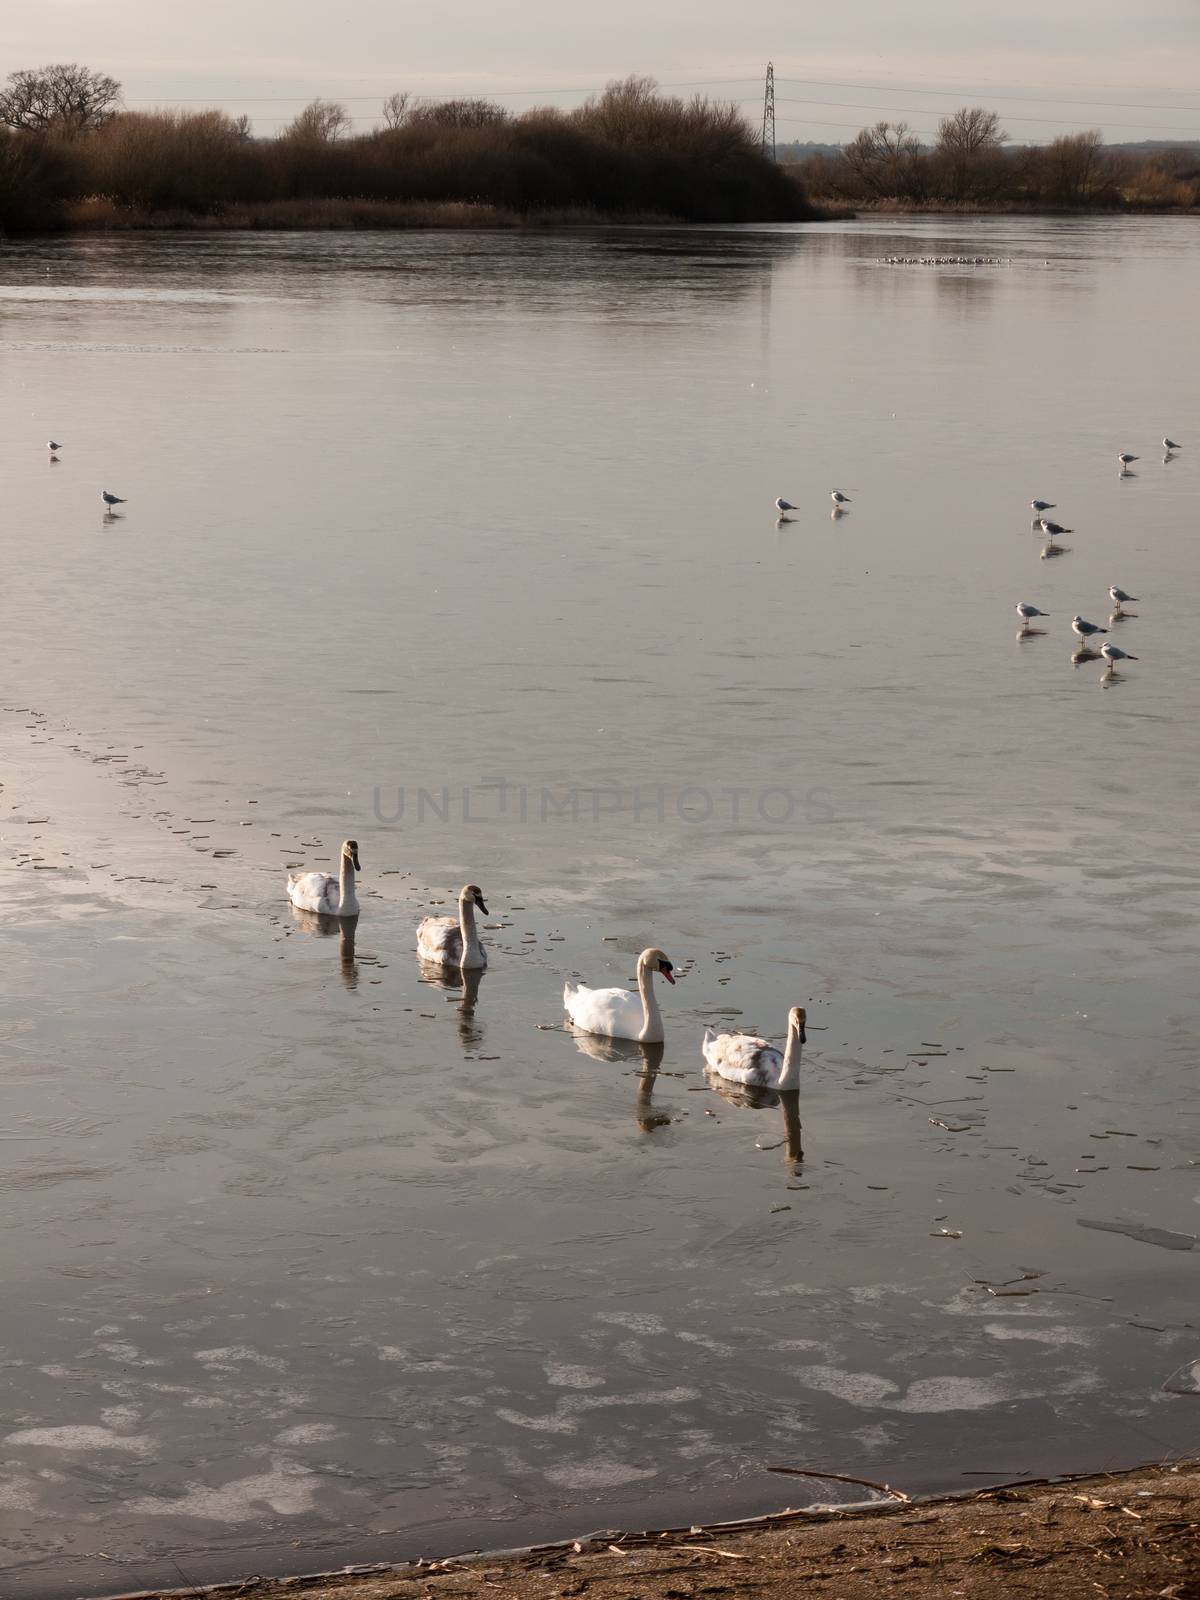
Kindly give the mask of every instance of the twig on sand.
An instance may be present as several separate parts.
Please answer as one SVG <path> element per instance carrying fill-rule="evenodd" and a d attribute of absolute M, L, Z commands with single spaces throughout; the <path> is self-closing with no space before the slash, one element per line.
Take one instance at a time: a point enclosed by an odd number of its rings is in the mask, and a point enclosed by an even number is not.
<path fill-rule="evenodd" d="M 870 1488 L 905 1503 L 909 1503 L 909 1496 L 902 1491 L 895 1489 L 890 1486 L 862 1478 L 833 1472 L 776 1465 L 768 1465 L 765 1470 L 776 1473 L 809 1477 L 849 1483 Z"/>

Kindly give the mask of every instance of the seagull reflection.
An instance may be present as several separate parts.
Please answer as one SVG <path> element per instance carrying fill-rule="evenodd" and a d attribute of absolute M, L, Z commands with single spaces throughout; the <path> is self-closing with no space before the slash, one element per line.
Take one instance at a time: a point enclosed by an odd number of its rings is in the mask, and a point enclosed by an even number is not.
<path fill-rule="evenodd" d="M 851 514 L 848 507 L 836 504 L 832 507 L 831 516 L 831 520 L 836 522 Z"/>
<path fill-rule="evenodd" d="M 1051 540 L 1043 548 L 1041 552 L 1041 559 L 1045 560 L 1055 558 L 1069 552 L 1070 547 L 1055 543 Z"/>
<path fill-rule="evenodd" d="M 1071 654 L 1071 663 L 1076 666 L 1101 659 L 1099 651 L 1092 649 L 1086 645 L 1082 645 Z"/>
<path fill-rule="evenodd" d="M 359 970 L 356 958 L 356 942 L 357 916 L 343 918 L 301 909 L 293 904 L 291 910 L 294 921 L 303 931 L 318 937 L 331 937 L 336 934 L 339 939 L 339 952 L 342 982 L 347 989 L 356 990 L 359 984 Z"/>
<path fill-rule="evenodd" d="M 420 960 L 421 981 L 450 995 L 462 994 L 458 1009 L 457 1027 L 460 1041 L 464 1048 L 475 1049 L 483 1042 L 484 1030 L 475 1019 L 475 1010 L 482 981 L 486 973 L 487 968 L 459 968 Z"/>

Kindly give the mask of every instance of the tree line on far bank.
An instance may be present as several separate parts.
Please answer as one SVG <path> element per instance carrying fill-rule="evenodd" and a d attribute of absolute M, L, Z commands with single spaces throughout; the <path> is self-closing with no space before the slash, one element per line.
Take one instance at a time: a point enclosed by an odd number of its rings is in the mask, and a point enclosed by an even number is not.
<path fill-rule="evenodd" d="M 996 112 L 978 107 L 964 107 L 941 120 L 935 143 L 925 145 L 906 124 L 883 121 L 863 130 L 837 153 L 817 153 L 788 168 L 797 173 L 815 203 L 902 208 L 954 205 L 987 209 L 1091 208 L 1192 210 L 1200 207 L 1200 147 L 1183 145 L 1149 154 L 1107 147 L 1097 129 L 1068 134 L 1040 146 L 1012 146 Z"/>
<path fill-rule="evenodd" d="M 64 64 L 12 74 L 0 91 L 0 228 L 23 230 L 79 225 L 275 225 L 393 222 L 449 206 L 460 221 L 491 212 L 515 220 L 545 216 L 657 217 L 702 222 L 801 220 L 814 214 L 797 179 L 764 156 L 757 136 L 735 106 L 698 97 L 687 101 L 661 93 L 652 79 L 628 77 L 572 111 L 539 108 L 519 115 L 483 99 L 418 101 L 398 92 L 382 104 L 379 126 L 356 135 L 345 109 L 335 102 L 314 100 L 273 138 L 254 138 L 248 121 L 216 110 L 123 110 L 119 83 L 84 67 Z"/>

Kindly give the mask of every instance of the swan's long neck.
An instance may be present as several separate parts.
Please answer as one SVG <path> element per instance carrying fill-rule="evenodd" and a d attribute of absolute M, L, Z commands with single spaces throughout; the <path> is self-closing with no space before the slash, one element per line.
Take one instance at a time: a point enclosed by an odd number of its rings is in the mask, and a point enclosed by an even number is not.
<path fill-rule="evenodd" d="M 356 896 L 356 875 L 353 863 L 348 855 L 343 854 L 340 865 L 339 882 L 339 908 L 343 914 L 353 914 L 358 912 L 358 904 Z"/>
<path fill-rule="evenodd" d="M 643 1007 L 643 1025 L 641 1037 L 645 1039 L 662 1037 L 662 1021 L 653 982 L 653 969 L 648 965 L 638 965 L 638 985 Z"/>
<path fill-rule="evenodd" d="M 784 1092 L 798 1090 L 800 1085 L 800 1071 L 802 1048 L 799 1029 L 792 1025 L 789 1025 L 781 1073 L 777 1089 Z"/>
<path fill-rule="evenodd" d="M 469 897 L 461 897 L 459 902 L 460 918 L 460 930 L 462 938 L 462 957 L 464 964 L 478 965 L 482 964 L 482 951 L 476 926 L 474 901 Z"/>

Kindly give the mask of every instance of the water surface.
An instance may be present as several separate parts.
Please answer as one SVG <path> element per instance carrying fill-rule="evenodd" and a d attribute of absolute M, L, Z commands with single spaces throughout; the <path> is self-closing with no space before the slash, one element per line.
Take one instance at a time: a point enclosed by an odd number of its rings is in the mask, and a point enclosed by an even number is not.
<path fill-rule="evenodd" d="M 1189 221 L 1002 219 L 544 236 L 93 238 L 5 245 L 0 261 L 5 538 L 3 1003 L 6 1407 L 0 1489 L 7 1594 L 91 1593 L 517 1542 L 601 1526 L 718 1516 L 829 1496 L 831 1485 L 768 1475 L 772 1464 L 847 1472 L 917 1490 L 1157 1458 L 1194 1448 L 1199 1156 L 1196 851 L 1198 329 L 1186 315 L 1197 256 Z M 780 1107 L 734 1105 L 707 1090 L 697 1046 L 706 1021 L 780 1033 L 793 1003 L 810 1008 L 802 1163 L 788 1161 Z M 623 1053 L 588 1054 L 559 1029 L 563 977 L 622 983 L 650 941 L 679 965 L 658 1074 Z M 425 982 L 412 953 L 414 922 L 473 878 L 489 897 L 493 960 L 475 995 Z M 281 897 L 287 864 L 331 865 L 343 835 L 360 840 L 365 906 L 353 946 L 298 925 Z M 1073 658 L 1072 613 L 1106 624 L 1111 582 L 1142 598 L 1111 635 L 1140 659 L 1116 678 Z M 1074 532 L 1046 559 L 1026 505 L 1038 494 Z M 995 256 L 987 266 L 888 266 L 886 256 Z M 1044 633 L 1016 638 L 1019 599 L 1050 612 Z M 102 517 L 101 486 L 127 497 L 118 519 Z"/>

